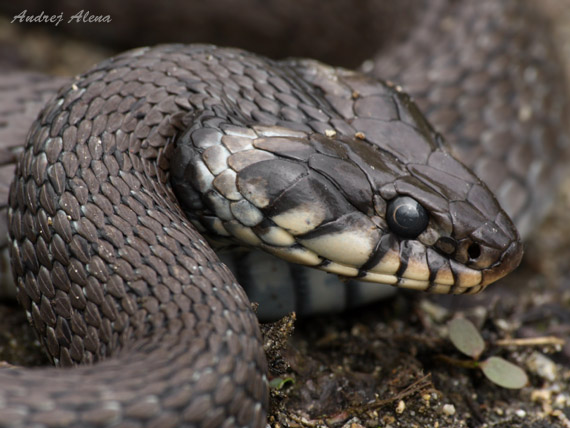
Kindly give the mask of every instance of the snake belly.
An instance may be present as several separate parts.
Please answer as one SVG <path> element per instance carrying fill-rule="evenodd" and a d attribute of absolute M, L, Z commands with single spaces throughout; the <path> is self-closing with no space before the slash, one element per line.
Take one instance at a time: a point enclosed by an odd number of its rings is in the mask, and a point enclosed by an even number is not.
<path fill-rule="evenodd" d="M 0 370 L 0 426 L 245 426 L 264 426 L 267 407 L 266 365 L 256 319 L 241 287 L 194 228 L 209 232 L 215 238 L 260 248 L 273 254 L 338 275 L 438 292 L 477 292 L 518 266 L 523 249 L 516 229 L 485 184 L 455 158 L 405 94 L 370 77 L 310 61 L 275 62 L 238 50 L 201 46 L 168 45 L 128 52 L 102 63 L 62 88 L 34 123 L 11 190 L 9 224 L 13 265 L 19 288 L 18 297 L 54 362 L 72 369 Z M 388 217 L 399 207 L 428 213 L 424 229 L 410 231 L 407 222 L 417 223 L 418 216 Z"/>

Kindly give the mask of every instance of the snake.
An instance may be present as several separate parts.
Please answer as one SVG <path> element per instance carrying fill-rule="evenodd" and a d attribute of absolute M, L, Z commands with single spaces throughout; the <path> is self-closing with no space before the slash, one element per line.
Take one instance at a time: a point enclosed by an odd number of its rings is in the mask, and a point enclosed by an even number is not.
<path fill-rule="evenodd" d="M 13 95 L 4 116 L 24 122 L 49 98 L 29 130 L 24 149 L 16 149 L 24 131 L 7 121 L 1 174 L 16 172 L 3 206 L 7 213 L 8 245 L 19 300 L 56 368 L 4 368 L 0 370 L 0 427 L 264 427 L 268 406 L 267 366 L 257 320 L 246 293 L 211 246 L 254 247 L 277 257 L 347 279 L 439 293 L 477 293 L 514 270 L 521 261 L 523 246 L 519 230 L 525 236 L 545 211 L 561 158 L 566 150 L 564 82 L 554 49 L 535 14 L 513 2 L 440 2 L 423 15 L 415 31 L 388 53 L 365 62 L 358 72 L 307 59 L 272 60 L 240 49 L 194 44 L 170 44 L 131 50 L 102 62 L 66 83 L 33 74 L 4 75 L 2 90 Z M 399 85 L 414 93 L 414 101 Z"/>

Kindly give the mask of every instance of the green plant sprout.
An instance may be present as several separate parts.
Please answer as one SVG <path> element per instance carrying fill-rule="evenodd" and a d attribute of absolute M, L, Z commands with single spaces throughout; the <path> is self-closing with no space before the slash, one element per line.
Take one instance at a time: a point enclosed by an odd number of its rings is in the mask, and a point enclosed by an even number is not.
<path fill-rule="evenodd" d="M 456 365 L 463 367 L 480 369 L 489 380 L 499 386 L 510 389 L 522 389 L 528 382 L 528 378 L 524 370 L 518 366 L 500 357 L 493 356 L 481 361 L 479 359 L 485 348 L 485 343 L 482 337 L 474 325 L 468 320 L 464 318 L 457 318 L 448 322 L 449 333 L 449 337 L 454 346 L 462 353 L 472 358 L 472 360 L 466 361 L 443 356 L 444 360 Z"/>

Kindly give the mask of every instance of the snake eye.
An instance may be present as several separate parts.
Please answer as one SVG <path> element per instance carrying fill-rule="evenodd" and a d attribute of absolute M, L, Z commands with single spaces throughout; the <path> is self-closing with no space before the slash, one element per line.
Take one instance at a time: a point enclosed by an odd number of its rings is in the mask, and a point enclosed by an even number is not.
<path fill-rule="evenodd" d="M 401 237 L 411 239 L 415 238 L 424 231 L 428 224 L 429 217 L 424 207 L 411 197 L 405 196 L 401 196 L 389 201 L 386 213 L 386 220 L 388 225 L 392 231 Z"/>

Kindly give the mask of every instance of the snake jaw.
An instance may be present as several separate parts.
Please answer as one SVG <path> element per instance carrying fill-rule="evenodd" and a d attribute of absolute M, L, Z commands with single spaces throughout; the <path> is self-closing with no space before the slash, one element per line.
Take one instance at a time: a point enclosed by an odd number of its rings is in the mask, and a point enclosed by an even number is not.
<path fill-rule="evenodd" d="M 518 266 L 522 256 L 523 249 L 517 230 L 504 212 L 500 211 L 495 221 L 485 221 L 468 236 L 457 242 L 449 236 L 441 240 L 447 244 L 447 253 L 424 241 L 433 241 L 435 236 L 442 233 L 445 228 L 438 228 L 436 222 L 430 222 L 429 228 L 416 239 L 402 239 L 387 231 L 383 222 L 371 221 L 378 228 L 363 240 L 363 235 L 358 235 L 366 228 L 358 227 L 352 232 L 348 226 L 337 236 L 338 242 L 330 236 L 315 246 L 310 243 L 308 247 L 325 260 L 317 267 L 322 270 L 344 277 L 356 278 L 360 280 L 435 293 L 472 294 L 482 291 L 490 284 L 505 276 Z M 312 234 L 320 235 L 324 233 L 317 228 Z M 368 258 L 363 264 L 364 254 L 368 254 Z M 492 233 L 492 238 L 485 236 Z M 356 247 L 362 252 L 355 252 Z"/>
<path fill-rule="evenodd" d="M 289 248 L 262 245 L 263 249 L 279 257 L 292 262 L 308 265 L 343 278 L 353 278 L 368 282 L 391 285 L 396 287 L 447 294 L 472 294 L 480 292 L 489 284 L 501 278 L 518 266 L 522 255 L 522 246 L 519 240 L 515 240 L 503 253 L 499 261 L 481 269 L 477 269 L 443 256 L 437 251 L 415 240 L 401 240 L 388 233 L 381 236 L 369 254 L 373 237 L 380 236 L 378 231 L 367 237 L 349 230 L 334 236 L 328 236 L 321 241 L 304 240 L 304 245 L 299 245 Z M 368 254 L 368 260 L 362 264 L 363 254 Z M 317 229 L 313 234 L 318 236 L 322 233 Z"/>

